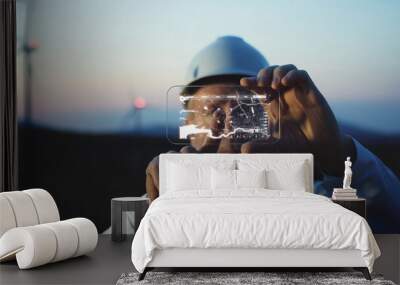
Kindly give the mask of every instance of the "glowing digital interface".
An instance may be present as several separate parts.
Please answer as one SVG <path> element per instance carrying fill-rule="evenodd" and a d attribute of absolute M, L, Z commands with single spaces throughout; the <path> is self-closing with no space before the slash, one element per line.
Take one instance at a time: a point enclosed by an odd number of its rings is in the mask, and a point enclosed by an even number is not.
<path fill-rule="evenodd" d="M 272 122 L 267 106 L 270 102 L 271 96 L 267 94 L 257 94 L 252 91 L 239 86 L 227 86 L 215 92 L 211 89 L 205 89 L 200 86 L 175 86 L 170 88 L 167 94 L 167 136 L 170 141 L 174 143 L 188 143 L 197 136 L 205 136 L 212 140 L 229 139 L 234 142 L 241 143 L 251 140 L 267 140 L 273 134 L 280 133 L 276 131 L 279 124 L 279 112 Z"/>

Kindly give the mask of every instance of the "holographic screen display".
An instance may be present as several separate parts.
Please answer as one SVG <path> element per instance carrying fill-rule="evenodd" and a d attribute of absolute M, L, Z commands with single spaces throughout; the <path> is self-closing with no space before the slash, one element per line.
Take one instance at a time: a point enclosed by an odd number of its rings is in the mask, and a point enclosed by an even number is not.
<path fill-rule="evenodd" d="M 166 134 L 169 141 L 175 144 L 187 144 L 197 136 L 206 136 L 212 140 L 230 139 L 234 143 L 243 143 L 247 141 L 255 140 L 268 143 L 273 135 L 275 140 L 280 138 L 280 122 L 279 101 L 274 110 L 273 120 L 270 112 L 271 108 L 268 107 L 272 100 L 280 100 L 279 96 L 268 94 L 258 94 L 250 90 L 240 86 L 225 86 L 219 90 L 214 91 L 213 88 L 201 88 L 204 86 L 174 86 L 169 89 L 167 93 L 167 121 Z"/>

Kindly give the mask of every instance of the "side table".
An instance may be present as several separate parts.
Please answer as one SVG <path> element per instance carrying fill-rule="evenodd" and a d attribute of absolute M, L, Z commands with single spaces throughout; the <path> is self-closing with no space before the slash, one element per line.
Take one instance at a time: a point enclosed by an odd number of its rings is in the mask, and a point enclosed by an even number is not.
<path fill-rule="evenodd" d="M 134 220 L 135 222 L 134 227 L 135 233 L 138 228 L 141 220 L 145 214 L 148 208 L 149 204 L 149 199 L 144 197 L 121 197 L 117 198 L 111 198 L 111 223 L 112 241 L 121 241 L 125 240 L 126 236 L 123 232 L 123 223 L 126 221 L 123 221 L 123 212 L 134 212 Z"/>
<path fill-rule="evenodd" d="M 358 198 L 356 199 L 339 199 L 332 199 L 333 202 L 342 206 L 343 207 L 356 213 L 362 217 L 366 219 L 366 199 L 362 198 Z"/>

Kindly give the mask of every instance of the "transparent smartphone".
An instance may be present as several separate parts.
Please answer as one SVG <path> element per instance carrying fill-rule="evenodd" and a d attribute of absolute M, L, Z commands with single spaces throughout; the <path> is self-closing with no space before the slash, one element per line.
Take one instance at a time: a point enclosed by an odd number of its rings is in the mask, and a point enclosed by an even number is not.
<path fill-rule="evenodd" d="M 232 143 L 243 143 L 247 141 L 255 140 L 266 143 L 270 142 L 269 138 L 274 135 L 274 142 L 280 138 L 280 112 L 279 108 L 280 104 L 275 104 L 273 120 L 270 113 L 272 109 L 267 106 L 274 100 L 281 100 L 277 94 L 258 94 L 241 86 L 231 85 L 226 85 L 222 88 L 217 88 L 216 92 L 211 88 L 201 88 L 205 86 L 174 86 L 169 89 L 167 93 L 167 109 L 166 136 L 171 143 L 178 144 L 187 144 L 196 136 L 206 136 L 212 140 L 219 140 L 223 138 L 232 140 Z"/>

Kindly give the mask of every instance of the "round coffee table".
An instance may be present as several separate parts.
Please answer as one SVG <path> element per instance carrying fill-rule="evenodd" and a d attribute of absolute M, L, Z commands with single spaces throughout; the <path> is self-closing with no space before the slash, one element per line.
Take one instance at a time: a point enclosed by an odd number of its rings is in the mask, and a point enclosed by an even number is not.
<path fill-rule="evenodd" d="M 111 223 L 112 241 L 122 241 L 126 239 L 126 234 L 123 233 L 123 223 L 127 222 L 123 220 L 123 212 L 134 212 L 134 231 L 136 232 L 139 226 L 141 220 L 145 214 L 148 208 L 149 204 L 149 199 L 145 197 L 120 197 L 116 198 L 111 198 Z"/>

